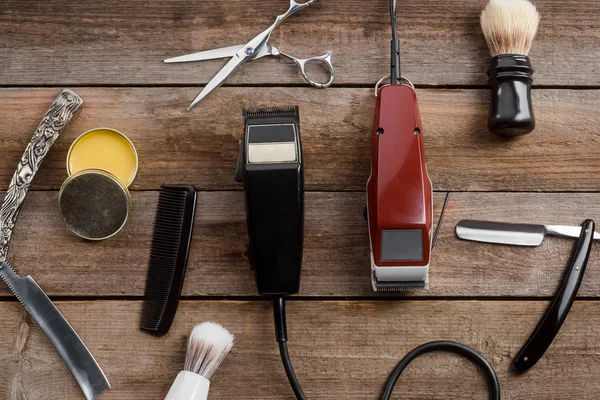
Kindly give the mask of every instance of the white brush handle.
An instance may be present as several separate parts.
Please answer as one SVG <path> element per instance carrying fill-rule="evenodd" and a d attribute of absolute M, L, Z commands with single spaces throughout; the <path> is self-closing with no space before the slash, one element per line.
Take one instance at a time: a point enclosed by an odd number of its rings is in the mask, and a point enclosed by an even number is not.
<path fill-rule="evenodd" d="M 164 400 L 206 400 L 208 396 L 210 381 L 201 375 L 185 370 L 179 373 Z"/>

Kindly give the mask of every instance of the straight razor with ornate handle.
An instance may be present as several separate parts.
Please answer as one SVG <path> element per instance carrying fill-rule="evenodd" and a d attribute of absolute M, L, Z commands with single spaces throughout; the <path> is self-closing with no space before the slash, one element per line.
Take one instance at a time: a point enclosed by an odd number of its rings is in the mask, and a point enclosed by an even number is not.
<path fill-rule="evenodd" d="M 83 102 L 79 96 L 70 90 L 63 90 L 53 103 L 36 130 L 21 159 L 12 179 L 0 210 L 0 277 L 39 325 L 58 351 L 80 386 L 87 400 L 91 400 L 111 387 L 103 372 L 81 339 L 44 292 L 30 276 L 20 277 L 5 259 L 16 221 L 32 180 L 51 147 Z"/>

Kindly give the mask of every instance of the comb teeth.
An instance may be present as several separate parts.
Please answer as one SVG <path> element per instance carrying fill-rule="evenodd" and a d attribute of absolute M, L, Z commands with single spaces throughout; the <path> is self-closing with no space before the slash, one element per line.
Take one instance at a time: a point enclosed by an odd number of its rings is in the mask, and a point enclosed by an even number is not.
<path fill-rule="evenodd" d="M 249 119 L 264 118 L 287 117 L 298 117 L 299 113 L 299 106 L 288 106 L 286 107 L 277 107 L 255 108 L 251 108 L 243 110 L 243 115 L 245 120 Z"/>
<path fill-rule="evenodd" d="M 140 323 L 140 329 L 160 335 L 167 333 L 173 321 L 178 304 L 183 284 L 191 240 L 195 213 L 196 195 L 196 189 L 190 185 L 162 185 L 160 191 L 155 220 L 146 285 L 145 295 Z"/>

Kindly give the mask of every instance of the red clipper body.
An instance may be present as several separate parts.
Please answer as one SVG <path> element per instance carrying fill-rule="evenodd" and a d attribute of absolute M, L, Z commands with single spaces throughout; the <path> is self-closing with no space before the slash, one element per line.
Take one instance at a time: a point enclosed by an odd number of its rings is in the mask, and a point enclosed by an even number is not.
<path fill-rule="evenodd" d="M 375 291 L 386 290 L 403 290 L 427 286 L 432 238 L 433 198 L 431 181 L 427 173 L 423 135 L 418 105 L 414 89 L 406 85 L 389 85 L 379 89 L 376 106 L 372 137 L 372 163 L 371 174 L 367 184 L 367 201 L 371 257 L 372 282 Z"/>

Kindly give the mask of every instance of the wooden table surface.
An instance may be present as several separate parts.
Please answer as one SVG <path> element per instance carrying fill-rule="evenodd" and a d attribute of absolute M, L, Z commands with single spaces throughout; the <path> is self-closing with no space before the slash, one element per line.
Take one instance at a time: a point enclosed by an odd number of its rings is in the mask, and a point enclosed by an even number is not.
<path fill-rule="evenodd" d="M 243 195 L 234 178 L 243 107 L 299 104 L 306 170 L 306 233 L 301 294 L 288 301 L 290 352 L 300 380 L 309 399 L 377 399 L 390 370 L 409 350 L 429 340 L 448 339 L 463 342 L 481 352 L 498 371 L 504 399 L 597 399 L 600 386 L 600 248 L 595 243 L 579 296 L 555 342 L 535 368 L 520 377 L 511 372 L 511 361 L 536 324 L 557 289 L 574 243 L 569 240 L 549 238 L 538 248 L 521 248 L 469 243 L 456 239 L 453 226 L 462 218 L 573 224 L 600 216 L 600 10 L 596 0 L 537 0 L 542 22 L 530 57 L 536 70 L 533 97 L 537 122 L 535 133 L 511 141 L 495 137 L 486 130 L 488 94 L 485 72 L 489 58 L 477 20 L 486 0 L 399 0 L 399 20 L 403 73 L 417 85 L 437 217 L 446 192 L 450 200 L 431 265 L 430 289 L 409 294 L 374 294 L 370 287 L 367 225 L 362 216 L 370 159 L 370 136 L 374 103 L 373 84 L 387 72 L 390 32 L 387 0 L 324 0 L 284 22 L 273 34 L 272 42 L 291 54 L 308 57 L 332 49 L 337 78 L 333 87 L 323 91 L 306 86 L 292 62 L 268 58 L 242 66 L 225 84 L 191 112 L 184 109 L 224 63 L 220 61 L 165 66 L 162 59 L 205 49 L 244 43 L 287 8 L 287 0 L 152 0 L 2 0 L 0 10 L 0 187 L 5 190 L 21 155 L 41 117 L 62 87 L 74 89 L 86 103 L 59 139 L 36 178 L 17 225 L 9 255 L 17 272 L 32 275 L 73 325 L 102 366 L 114 388 L 98 397 L 103 400 L 163 399 L 184 360 L 186 338 L 193 324 L 208 320 L 220 321 L 236 335 L 236 346 L 214 376 L 210 399 L 293 399 L 275 344 L 270 302 L 256 295 L 253 275 L 244 256 L 247 241 Z M 58 189 L 66 177 L 65 160 L 68 147 L 79 134 L 94 127 L 113 127 L 126 133 L 135 144 L 141 162 L 133 187 L 133 214 L 123 233 L 97 244 L 79 240 L 62 224 L 57 205 Z M 155 338 L 138 330 L 157 194 L 161 183 L 192 183 L 199 191 L 195 231 L 183 296 L 174 326 L 166 337 Z M 4 286 L 0 290 L 0 400 L 59 400 L 83 398 L 77 384 L 44 334 Z M 394 399 L 488 399 L 486 382 L 480 371 L 467 361 L 448 353 L 422 356 L 402 375 Z"/>

